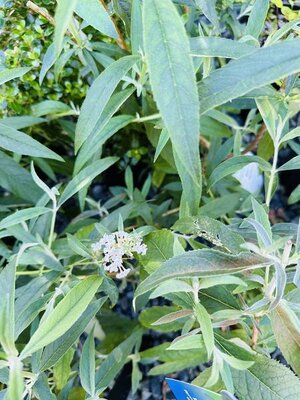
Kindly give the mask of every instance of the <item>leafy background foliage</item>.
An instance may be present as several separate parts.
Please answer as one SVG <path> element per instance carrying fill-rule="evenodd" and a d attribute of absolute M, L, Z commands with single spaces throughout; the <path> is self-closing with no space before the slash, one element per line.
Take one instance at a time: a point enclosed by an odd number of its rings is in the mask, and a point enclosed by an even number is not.
<path fill-rule="evenodd" d="M 297 400 L 300 392 L 300 325 L 299 321 L 300 287 L 299 169 L 300 165 L 299 92 L 300 51 L 299 26 L 299 6 L 296 1 L 236 0 L 113 0 L 12 1 L 1 0 L 0 5 L 0 25 L 2 40 L 0 75 L 1 118 L 0 123 L 0 264 L 0 344 L 0 398 L 41 400 L 173 398 L 162 381 L 167 376 L 192 381 L 211 399 L 270 400 Z M 121 251 L 122 268 L 117 263 L 116 248 Z"/>

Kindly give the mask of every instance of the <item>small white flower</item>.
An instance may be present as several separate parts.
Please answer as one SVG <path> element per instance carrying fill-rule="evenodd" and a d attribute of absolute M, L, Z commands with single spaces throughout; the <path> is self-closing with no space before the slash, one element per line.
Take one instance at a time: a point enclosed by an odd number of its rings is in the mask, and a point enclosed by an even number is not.
<path fill-rule="evenodd" d="M 101 250 L 101 246 L 100 242 L 97 242 L 93 244 L 92 245 L 91 247 L 93 252 L 96 252 Z"/>
<path fill-rule="evenodd" d="M 125 269 L 123 266 L 121 270 L 120 268 L 120 272 L 116 274 L 116 276 L 118 279 L 122 279 L 126 277 L 130 271 L 130 269 L 129 268 Z"/>
<path fill-rule="evenodd" d="M 145 255 L 147 251 L 147 246 L 144 244 L 138 243 L 133 246 L 132 251 L 142 255 Z"/>
<path fill-rule="evenodd" d="M 126 277 L 130 271 L 130 269 L 124 267 L 123 262 L 123 257 L 126 258 L 133 259 L 134 257 L 133 253 L 145 255 L 147 251 L 147 246 L 142 243 L 142 238 L 138 235 L 134 233 L 132 234 L 123 231 L 119 231 L 109 235 L 105 234 L 100 240 L 92 245 L 92 249 L 94 253 L 103 252 L 103 260 L 102 258 L 104 269 L 107 271 L 113 273 L 117 272 L 116 276 L 118 279 L 122 279 Z"/>

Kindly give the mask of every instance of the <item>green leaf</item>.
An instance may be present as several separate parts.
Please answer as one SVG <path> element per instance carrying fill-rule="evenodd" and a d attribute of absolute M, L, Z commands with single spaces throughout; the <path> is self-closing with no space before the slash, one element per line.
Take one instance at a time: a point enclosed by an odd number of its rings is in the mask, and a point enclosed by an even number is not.
<path fill-rule="evenodd" d="M 143 378 L 143 375 L 139 368 L 138 363 L 139 362 L 133 361 L 132 364 L 132 371 L 131 382 L 132 394 L 134 395 L 137 391 L 139 387 L 139 385 Z"/>
<path fill-rule="evenodd" d="M 115 377 L 120 371 L 128 360 L 127 360 L 133 349 L 133 348 L 140 339 L 142 334 L 142 330 L 136 330 L 123 342 L 114 349 L 100 366 L 96 373 L 96 390 L 101 392 L 112 382 Z"/>
<path fill-rule="evenodd" d="M 15 117 L 7 117 L 0 120 L 0 123 L 7 126 L 17 129 L 21 129 L 45 122 L 47 121 L 45 119 L 31 116 L 17 116 Z"/>
<path fill-rule="evenodd" d="M 176 340 L 171 343 L 167 350 L 190 350 L 195 349 L 204 348 L 204 345 L 203 336 L 199 334 L 193 334 L 195 335 L 188 334 L 188 335 L 177 338 Z"/>
<path fill-rule="evenodd" d="M 204 204 L 200 209 L 198 215 L 205 216 L 216 219 L 221 217 L 229 213 L 235 212 L 243 202 L 246 196 L 239 192 L 237 193 L 222 194 L 220 198 L 211 199 L 208 203 Z"/>
<path fill-rule="evenodd" d="M 297 203 L 300 199 L 300 183 L 292 192 L 289 197 L 288 200 L 288 204 L 291 205 Z"/>
<path fill-rule="evenodd" d="M 143 294 L 152 290 L 161 283 L 169 279 L 176 278 L 205 277 L 210 277 L 218 275 L 225 275 L 253 269 L 268 265 L 270 261 L 263 257 L 253 254 L 244 252 L 237 255 L 231 255 L 214 250 L 205 249 L 201 250 L 189 251 L 181 255 L 172 258 L 164 263 L 153 273 L 143 281 L 140 284 L 137 288 L 135 294 L 135 299 Z"/>
<path fill-rule="evenodd" d="M 237 156 L 224 161 L 215 168 L 209 178 L 208 183 L 209 187 L 215 185 L 218 181 L 227 176 L 233 174 L 252 162 L 256 162 L 262 170 L 267 171 L 271 168 L 270 164 L 261 158 L 256 156 L 249 156 L 244 155 L 240 156 Z"/>
<path fill-rule="evenodd" d="M 55 44 L 53 41 L 47 49 L 45 55 L 44 55 L 42 64 L 39 76 L 39 85 L 41 86 L 44 79 L 47 73 L 54 64 L 56 60 L 58 55 L 56 53 Z"/>
<path fill-rule="evenodd" d="M 58 58 L 55 63 L 54 70 L 54 76 L 56 81 L 58 81 L 62 72 L 63 71 L 65 66 L 70 59 L 73 55 L 75 51 L 75 48 L 71 48 L 71 49 L 64 51 Z"/>
<path fill-rule="evenodd" d="M 0 223 L 0 231 L 1 229 L 5 229 L 7 228 L 26 221 L 37 217 L 51 211 L 51 209 L 43 207 L 31 207 L 33 208 L 29 208 L 17 211 L 14 213 L 3 219 Z"/>
<path fill-rule="evenodd" d="M 90 257 L 91 259 L 91 253 L 90 255 L 89 251 L 76 237 L 69 234 L 67 234 L 67 238 L 69 247 L 77 254 L 81 255 L 81 256 L 89 259 Z"/>
<path fill-rule="evenodd" d="M 142 14 L 142 10 L 141 1 L 139 0 L 132 0 L 131 17 L 131 27 L 130 31 L 131 37 L 131 43 L 132 53 L 135 54 L 139 54 L 140 51 L 143 50 L 143 31 Z"/>
<path fill-rule="evenodd" d="M 260 35 L 263 30 L 269 7 L 269 1 L 261 0 L 255 0 L 255 2 L 252 8 L 247 24 L 244 34 L 245 35 L 250 35 L 256 39 L 258 39 Z"/>
<path fill-rule="evenodd" d="M 63 42 L 64 36 L 72 20 L 73 12 L 77 4 L 78 0 L 59 0 L 57 6 L 55 13 L 55 26 L 54 41 L 55 53 L 58 57 L 62 49 Z"/>
<path fill-rule="evenodd" d="M 188 216 L 193 215 L 198 212 L 199 208 L 199 186 L 195 184 L 194 180 L 190 173 L 186 168 L 186 166 L 182 163 L 180 158 L 176 152 L 176 151 L 173 147 L 173 154 L 177 171 L 181 181 L 182 185 L 182 194 L 180 204 L 180 214 L 179 212 L 180 217 Z"/>
<path fill-rule="evenodd" d="M 15 287 L 16 261 L 16 255 L 6 266 L 0 273 L 0 290 L 1 294 L 0 303 L 0 342 L 5 352 L 12 355 L 16 354 L 15 343 L 14 345 L 15 327 L 15 305 L 14 301 L 15 297 Z"/>
<path fill-rule="evenodd" d="M 300 392 L 300 381 L 289 369 L 275 361 L 260 355 L 254 365 L 247 370 L 243 370 L 231 369 L 232 376 L 236 394 L 240 400 L 297 400 Z"/>
<path fill-rule="evenodd" d="M 287 162 L 277 169 L 278 172 L 283 171 L 291 170 L 300 169 L 300 155 L 298 155 Z"/>
<path fill-rule="evenodd" d="M 282 124 L 282 120 L 286 118 L 286 106 L 283 100 L 280 97 L 279 99 L 270 97 L 265 97 L 256 99 L 256 103 L 267 129 L 269 134 L 271 137 L 274 143 L 277 143 L 282 129 L 278 129 Z"/>
<path fill-rule="evenodd" d="M 175 306 L 156 306 L 154 307 L 148 308 L 142 311 L 139 317 L 139 321 L 144 327 L 162 332 L 169 332 L 181 330 L 183 326 L 186 318 L 192 315 L 192 310 L 179 310 L 179 308 Z"/>
<path fill-rule="evenodd" d="M 197 302 L 194 306 L 194 312 L 197 320 L 200 326 L 203 337 L 203 339 L 208 356 L 209 360 L 210 359 L 213 353 L 214 349 L 214 335 L 213 331 L 212 322 L 210 316 L 202 304 L 198 303 Z"/>
<path fill-rule="evenodd" d="M 43 373 L 44 374 L 39 374 L 39 376 L 33 387 L 33 390 L 38 399 L 39 400 L 56 400 L 56 396 L 52 393 L 48 383 L 47 375 Z"/>
<path fill-rule="evenodd" d="M 59 116 L 64 115 L 70 115 L 74 114 L 74 111 L 66 104 L 60 101 L 50 100 L 45 100 L 32 106 L 32 114 L 36 117 L 47 115 Z"/>
<path fill-rule="evenodd" d="M 185 293 L 193 291 L 192 287 L 187 283 L 183 281 L 176 279 L 172 279 L 165 282 L 164 282 L 155 289 L 151 294 L 149 298 L 151 299 L 162 296 L 166 294 L 172 293 L 185 292 Z"/>
<path fill-rule="evenodd" d="M 109 36 L 116 39 L 118 38 L 118 34 L 114 25 L 108 13 L 102 4 L 100 0 L 82 0 L 78 2 L 75 8 L 75 13 L 79 15 L 83 19 L 91 26 L 105 35 Z"/>
<path fill-rule="evenodd" d="M 36 203 L 43 193 L 36 185 L 33 180 L 29 172 L 23 168 L 12 158 L 8 156 L 4 153 L 0 151 L 0 185 L 8 191 L 14 194 L 19 198 L 23 199 L 31 203 Z"/>
<path fill-rule="evenodd" d="M 183 370 L 189 368 L 193 368 L 207 362 L 207 355 L 204 346 L 199 348 L 192 351 L 188 350 L 168 350 L 166 351 L 162 348 L 159 355 L 159 360 L 164 362 L 162 364 L 158 365 L 151 369 L 148 373 L 150 375 L 164 375 Z"/>
<path fill-rule="evenodd" d="M 88 393 L 93 397 L 95 393 L 95 350 L 94 333 L 93 329 L 88 336 L 83 346 L 82 353 L 80 359 L 80 378 L 81 384 L 84 389 Z"/>
<path fill-rule="evenodd" d="M 22 76 L 32 69 L 30 68 L 32 67 L 19 67 L 21 68 L 5 69 L 1 70 L 0 73 L 0 85 L 1 85 L 6 82 L 11 80 Z"/>
<path fill-rule="evenodd" d="M 0 147 L 18 154 L 27 155 L 35 157 L 38 157 L 54 159 L 59 161 L 63 161 L 62 157 L 57 154 L 26 134 L 6 125 L 0 123 Z"/>
<path fill-rule="evenodd" d="M 232 253 L 236 254 L 240 253 L 242 247 L 241 247 L 244 243 L 244 239 L 238 234 L 232 230 L 224 224 L 209 217 L 205 216 L 199 216 L 193 220 L 193 233 L 209 241 L 214 244 L 224 247 Z M 175 226 L 178 224 L 176 222 Z"/>
<path fill-rule="evenodd" d="M 55 365 L 53 369 L 53 377 L 57 390 L 62 390 L 63 388 L 67 383 L 70 375 L 72 371 L 70 365 L 72 361 L 74 354 L 74 349 L 70 348 L 63 356 Z"/>
<path fill-rule="evenodd" d="M 141 263 L 145 270 L 150 274 L 156 270 L 162 263 L 170 258 L 174 255 L 173 250 L 174 240 L 174 236 L 172 232 L 166 229 L 156 231 L 152 232 L 145 237 L 144 242 L 147 246 L 147 250 L 146 255 L 139 257 Z"/>
<path fill-rule="evenodd" d="M 198 37 L 194 37 L 190 39 L 191 55 L 195 57 L 217 57 L 237 59 L 250 54 L 256 51 L 255 47 L 243 42 L 240 42 L 235 40 L 218 37 L 206 37 L 200 36 Z"/>
<path fill-rule="evenodd" d="M 94 178 L 100 174 L 107 169 L 119 159 L 115 157 L 107 157 L 96 161 L 82 170 L 68 183 L 66 187 L 62 193 L 58 203 L 58 207 L 59 207 L 75 194 L 86 186 L 90 184 Z"/>
<path fill-rule="evenodd" d="M 272 157 L 274 153 L 274 145 L 273 140 L 268 132 L 266 132 L 266 133 L 258 145 L 257 150 L 257 155 L 267 161 L 269 161 Z"/>
<path fill-rule="evenodd" d="M 268 215 L 264 207 L 260 204 L 252 197 L 251 202 L 252 200 L 252 206 L 255 218 L 255 220 L 261 224 L 265 231 L 267 235 L 267 241 L 272 244 L 272 233 L 271 226 L 270 224 Z M 261 245 L 263 245 L 262 240 L 258 236 L 258 240 Z"/>
<path fill-rule="evenodd" d="M 279 304 L 271 314 L 271 319 L 273 331 L 278 345 L 288 363 L 292 367 L 296 374 L 300 375 L 300 323 L 298 318 L 295 313 L 291 310 L 286 302 L 282 300 Z"/>
<path fill-rule="evenodd" d="M 215 28 L 219 29 L 219 18 L 216 11 L 216 0 L 195 0 L 196 6 L 198 6 L 202 11 L 205 16 L 215 27 Z"/>
<path fill-rule="evenodd" d="M 235 338 L 231 340 L 225 339 L 224 337 L 217 333 L 215 333 L 215 339 L 216 343 L 222 352 L 242 361 L 255 361 L 256 357 L 256 353 L 249 348 L 247 348 L 247 345 L 241 339 L 237 338 Z"/>
<path fill-rule="evenodd" d="M 182 22 L 171 0 L 150 0 L 143 3 L 144 43 L 151 84 L 154 96 L 166 128 L 169 132 L 174 151 L 186 173 L 190 175 L 194 187 L 193 196 L 186 199 L 187 203 L 192 214 L 197 212 L 201 195 L 201 169 L 199 151 L 199 103 L 197 95 L 195 75 L 190 53 L 188 39 Z"/>
<path fill-rule="evenodd" d="M 167 130 L 168 129 L 162 129 L 159 139 L 156 149 L 154 157 L 154 162 L 156 162 L 163 149 L 167 143 L 170 138 L 169 134 Z"/>
<path fill-rule="evenodd" d="M 64 299 L 60 301 L 50 314 L 43 320 L 23 350 L 21 354 L 23 358 L 33 353 L 62 336 L 78 319 L 85 310 L 93 298 L 99 287 L 102 282 L 103 278 L 96 276 L 90 276 L 79 283 L 68 292 Z"/>
<path fill-rule="evenodd" d="M 41 372 L 48 369 L 55 365 L 65 353 L 76 341 L 83 332 L 107 299 L 107 297 L 103 297 L 98 300 L 91 303 L 82 314 L 79 318 L 60 338 L 56 340 L 52 343 L 45 347 L 40 360 L 38 368 Z"/>
<path fill-rule="evenodd" d="M 298 127 L 294 129 L 285 134 L 281 139 L 280 142 L 281 143 L 294 139 L 300 137 L 300 127 Z"/>
<path fill-rule="evenodd" d="M 300 18 L 297 18 L 293 20 L 286 23 L 279 29 L 273 31 L 267 38 L 265 45 L 268 45 L 276 43 L 279 40 L 286 34 L 291 30 L 298 29 L 298 26 L 300 22 Z"/>
<path fill-rule="evenodd" d="M 122 126 L 126 125 L 126 121 L 130 122 L 129 120 L 130 116 L 123 116 L 121 115 L 111 121 L 112 117 L 133 93 L 135 90 L 135 88 L 129 88 L 116 93 L 112 95 L 104 109 L 100 118 L 97 123 L 97 126 L 90 136 L 88 141 L 85 141 L 77 156 L 75 161 L 74 174 L 78 173 L 86 161 L 90 158 L 89 155 L 92 148 L 91 143 L 94 149 L 95 137 L 101 137 L 100 146 L 99 145 L 99 140 L 96 139 L 97 143 L 97 149 L 103 145 L 106 140 Z"/>
<path fill-rule="evenodd" d="M 82 146 L 76 159 L 74 173 L 78 173 L 87 162 L 98 152 L 100 152 L 102 147 L 106 141 L 110 138 L 117 132 L 126 126 L 133 121 L 134 117 L 127 115 L 119 115 L 110 119 L 102 129 L 94 132 L 90 137 Z"/>
<path fill-rule="evenodd" d="M 199 296 L 201 303 L 206 309 L 210 314 L 214 313 L 218 311 L 229 310 L 235 311 L 240 309 L 239 304 L 236 299 L 233 295 L 230 290 L 223 286 L 217 285 L 217 286 L 205 289 L 199 290 Z"/>
<path fill-rule="evenodd" d="M 184 310 L 180 310 L 169 313 L 161 317 L 157 320 L 152 323 L 151 325 L 154 326 L 159 326 L 167 324 L 172 323 L 172 329 L 174 329 L 174 322 L 182 319 L 186 319 L 186 317 L 188 317 L 192 316 L 192 311 L 190 310 L 186 310 L 182 309 Z M 150 310 L 151 310 L 154 308 L 152 307 Z"/>
<path fill-rule="evenodd" d="M 26 304 L 27 306 L 23 311 L 22 313 L 16 313 L 15 330 L 15 341 L 19 336 L 33 321 L 39 314 L 44 307 L 45 307 L 51 296 L 50 292 L 49 294 L 45 295 L 29 304 L 30 305 Z"/>
<path fill-rule="evenodd" d="M 31 174 L 34 181 L 48 196 L 54 203 L 56 199 L 56 197 L 54 191 L 53 191 L 40 179 L 35 170 L 33 161 L 32 163 L 31 161 Z"/>
<path fill-rule="evenodd" d="M 139 60 L 139 56 L 125 56 L 111 64 L 107 67 L 93 83 L 89 90 L 81 108 L 81 112 L 76 126 L 75 141 L 75 150 L 77 151 L 94 130 L 97 130 L 103 112 L 114 91 L 119 83 L 133 65 Z"/>
<path fill-rule="evenodd" d="M 204 113 L 209 110 L 236 98 L 244 95 L 254 89 L 259 88 L 280 79 L 297 72 L 300 70 L 300 39 L 292 39 L 275 45 L 258 49 L 251 54 L 229 63 L 225 66 L 214 71 L 199 84 L 199 92 L 201 107 L 200 112 Z"/>

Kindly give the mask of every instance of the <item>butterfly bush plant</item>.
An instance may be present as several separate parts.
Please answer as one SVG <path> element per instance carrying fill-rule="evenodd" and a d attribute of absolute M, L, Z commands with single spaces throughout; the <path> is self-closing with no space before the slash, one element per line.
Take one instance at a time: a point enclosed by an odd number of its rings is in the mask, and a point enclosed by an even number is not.
<path fill-rule="evenodd" d="M 34 63 L 12 62 L 12 51 L 23 47 L 14 31 L 9 51 L 3 50 L 0 73 L 1 98 L 23 90 L 26 98 L 31 77 L 39 99 L 31 108 L 5 106 L 5 118 L 0 119 L 0 289 L 0 399 L 12 400 L 133 399 L 152 398 L 172 398 L 163 383 L 164 377 L 185 377 L 202 388 L 208 399 L 271 400 L 296 400 L 300 398 L 300 246 L 299 209 L 300 129 L 297 125 L 300 101 L 300 40 L 297 2 L 258 0 L 60 0 L 27 2 L 23 28 L 38 20 L 38 36 L 46 35 L 48 46 L 35 52 Z M 11 24 L 4 21 L 18 15 L 18 3 L 1 1 L 1 24 L 7 38 Z M 161 388 L 160 394 L 149 394 L 148 379 L 156 379 Z M 89 87 L 83 101 L 74 88 L 78 81 L 82 87 Z M 47 96 L 56 86 L 66 91 L 53 98 Z M 32 50 L 36 43 L 33 35 Z"/>

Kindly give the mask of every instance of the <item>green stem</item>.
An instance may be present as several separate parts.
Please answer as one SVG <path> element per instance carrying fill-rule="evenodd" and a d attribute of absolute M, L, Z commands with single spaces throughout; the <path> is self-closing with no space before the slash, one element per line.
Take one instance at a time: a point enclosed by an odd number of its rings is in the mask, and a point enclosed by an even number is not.
<path fill-rule="evenodd" d="M 27 271 L 17 271 L 16 274 L 17 276 L 21 276 L 26 275 L 24 276 L 31 275 L 39 275 L 43 273 L 46 273 L 52 271 L 49 269 L 45 270 L 44 268 L 43 270 Z"/>
<path fill-rule="evenodd" d="M 56 200 L 57 199 L 53 200 L 53 206 L 51 222 L 50 230 L 49 235 L 48 246 L 51 250 L 51 248 L 53 242 L 55 226 L 56 217 L 57 209 L 57 204 Z"/>
<path fill-rule="evenodd" d="M 274 181 L 277 171 L 277 165 L 278 157 L 279 145 L 278 143 L 274 143 L 274 154 L 271 172 L 270 171 L 270 176 L 266 198 L 266 204 L 269 208 L 272 196 L 272 192 Z"/>
<path fill-rule="evenodd" d="M 267 286 L 269 282 L 270 267 L 268 266 L 266 267 L 265 276 L 265 286 Z"/>
<path fill-rule="evenodd" d="M 162 116 L 161 115 L 160 113 L 157 113 L 152 115 L 134 119 L 132 122 L 136 123 L 140 123 L 153 120 L 158 119 Z"/>
<path fill-rule="evenodd" d="M 195 304 L 199 303 L 198 290 L 199 292 L 199 279 L 197 278 L 192 278 L 192 282 L 193 292 L 194 302 Z"/>

